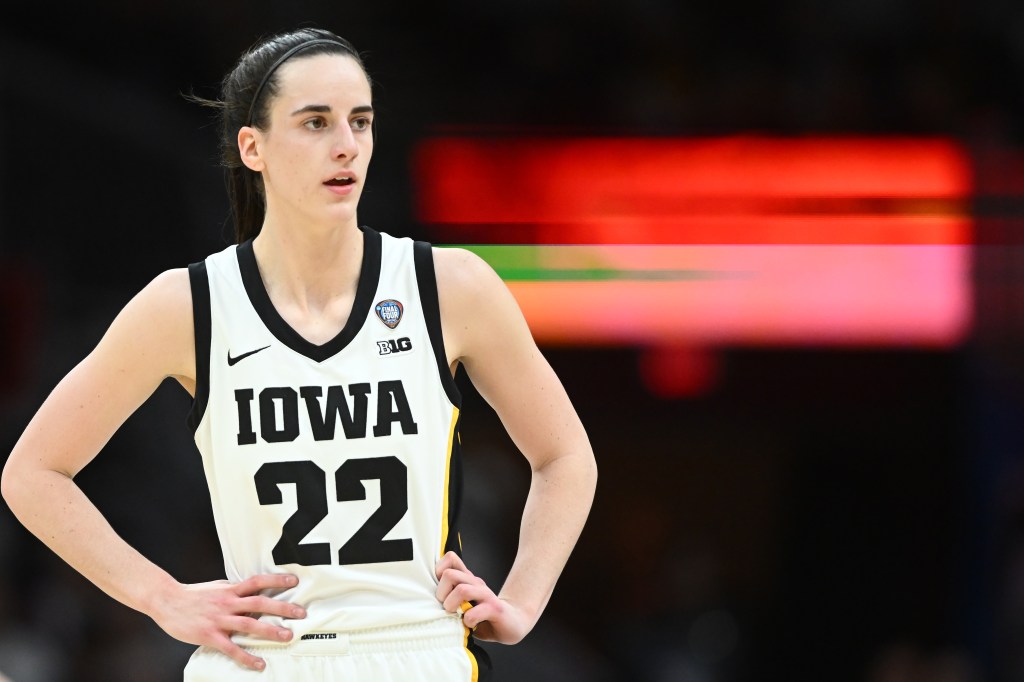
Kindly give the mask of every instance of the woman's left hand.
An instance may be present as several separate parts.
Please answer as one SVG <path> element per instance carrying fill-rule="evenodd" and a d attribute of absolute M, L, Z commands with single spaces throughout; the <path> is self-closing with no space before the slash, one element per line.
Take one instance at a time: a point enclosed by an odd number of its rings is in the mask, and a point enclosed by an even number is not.
<path fill-rule="evenodd" d="M 473 630 L 474 637 L 481 640 L 494 641 L 505 644 L 515 644 L 521 641 L 533 627 L 535 619 L 513 604 L 497 596 L 482 579 L 474 575 L 455 552 L 449 552 L 436 564 L 436 573 L 439 583 L 435 595 L 449 613 L 463 612 L 463 623 Z"/>

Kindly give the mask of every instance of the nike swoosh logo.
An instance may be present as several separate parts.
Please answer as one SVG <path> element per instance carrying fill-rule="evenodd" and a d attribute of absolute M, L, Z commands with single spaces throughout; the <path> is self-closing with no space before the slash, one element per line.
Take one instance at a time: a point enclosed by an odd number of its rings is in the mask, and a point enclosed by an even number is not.
<path fill-rule="evenodd" d="M 238 362 L 254 354 L 266 349 L 270 347 L 269 345 L 261 348 L 244 353 L 233 358 L 232 357 L 229 349 L 227 360 L 229 366 L 233 366 Z"/>

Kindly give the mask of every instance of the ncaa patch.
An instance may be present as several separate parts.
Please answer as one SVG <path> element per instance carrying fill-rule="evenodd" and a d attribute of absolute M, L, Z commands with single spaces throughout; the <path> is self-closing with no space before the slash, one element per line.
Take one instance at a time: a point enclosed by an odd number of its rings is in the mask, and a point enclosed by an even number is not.
<path fill-rule="evenodd" d="M 377 316 L 385 325 L 391 329 L 395 329 L 400 322 L 403 312 L 403 305 L 395 299 L 387 299 L 379 302 L 375 305 L 375 311 Z"/>

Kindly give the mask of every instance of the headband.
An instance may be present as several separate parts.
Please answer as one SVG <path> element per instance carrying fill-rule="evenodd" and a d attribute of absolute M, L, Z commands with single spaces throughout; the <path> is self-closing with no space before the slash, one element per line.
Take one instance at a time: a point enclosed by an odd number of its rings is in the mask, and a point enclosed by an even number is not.
<path fill-rule="evenodd" d="M 319 44 L 332 44 L 340 46 L 347 52 L 353 54 L 352 49 L 339 40 L 324 38 L 311 39 L 294 46 L 286 52 L 274 62 L 268 70 L 259 84 L 250 105 L 246 121 L 246 126 L 251 126 L 256 105 L 268 81 L 278 68 L 287 60 L 300 51 L 308 47 Z"/>

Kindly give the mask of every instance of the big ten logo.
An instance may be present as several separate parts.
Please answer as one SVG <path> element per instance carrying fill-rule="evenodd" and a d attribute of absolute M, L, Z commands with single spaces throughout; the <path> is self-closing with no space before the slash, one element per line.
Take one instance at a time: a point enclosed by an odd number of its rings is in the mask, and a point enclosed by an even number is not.
<path fill-rule="evenodd" d="M 398 339 L 392 339 L 376 342 L 378 346 L 380 355 L 387 355 L 412 350 L 411 340 L 407 337 L 403 337 Z"/>

